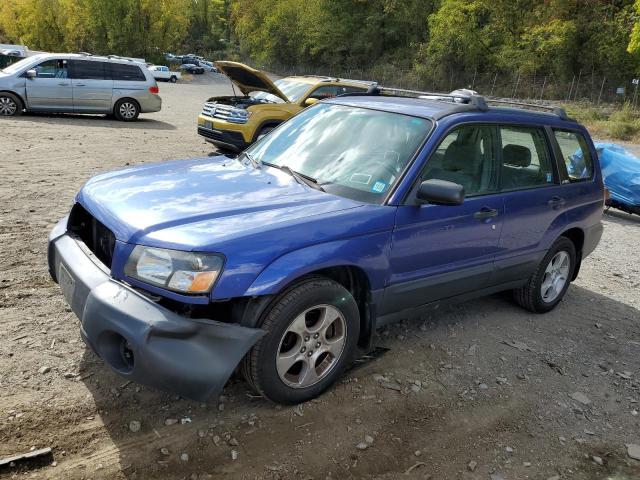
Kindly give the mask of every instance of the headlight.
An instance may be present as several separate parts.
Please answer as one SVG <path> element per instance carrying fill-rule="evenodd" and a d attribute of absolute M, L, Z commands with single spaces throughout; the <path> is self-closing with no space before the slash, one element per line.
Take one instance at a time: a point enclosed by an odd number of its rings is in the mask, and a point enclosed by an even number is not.
<path fill-rule="evenodd" d="M 223 266 L 223 260 L 221 256 L 214 254 L 197 253 L 141 246 L 135 247 L 126 264 L 124 271 L 126 275 L 152 285 L 183 293 L 206 293 L 211 289 Z"/>

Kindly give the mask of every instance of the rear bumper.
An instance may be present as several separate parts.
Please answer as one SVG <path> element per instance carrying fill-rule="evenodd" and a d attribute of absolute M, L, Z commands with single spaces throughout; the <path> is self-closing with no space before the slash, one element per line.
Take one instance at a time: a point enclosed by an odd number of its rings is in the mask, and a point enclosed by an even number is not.
<path fill-rule="evenodd" d="M 117 373 L 130 380 L 199 401 L 205 401 L 216 397 L 241 359 L 265 331 L 205 319 L 199 320 L 183 317 L 162 307 L 125 285 L 113 279 L 78 241 L 65 232 L 66 221 L 62 220 L 52 231 L 49 241 L 49 267 L 53 278 L 60 284 L 68 303 L 81 322 L 81 334 L 87 345 Z"/>
<path fill-rule="evenodd" d="M 138 97 L 134 97 L 138 100 L 141 108 L 141 113 L 148 113 L 157 112 L 161 110 L 162 106 L 162 100 L 160 96 L 152 93 L 148 93 Z"/>

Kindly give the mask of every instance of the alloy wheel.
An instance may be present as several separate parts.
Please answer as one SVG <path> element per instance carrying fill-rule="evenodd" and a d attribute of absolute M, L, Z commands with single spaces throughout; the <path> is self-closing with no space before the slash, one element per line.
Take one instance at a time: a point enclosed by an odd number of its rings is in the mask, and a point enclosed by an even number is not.
<path fill-rule="evenodd" d="M 562 292 L 568 280 L 570 265 L 570 257 L 568 253 L 564 251 L 559 251 L 551 260 L 545 270 L 541 285 L 541 293 L 543 301 L 547 303 L 553 302 Z"/>
<path fill-rule="evenodd" d="M 133 103 L 129 102 L 125 102 L 121 104 L 119 108 L 119 112 L 122 117 L 126 119 L 131 119 L 135 117 L 137 110 L 136 106 Z"/>
<path fill-rule="evenodd" d="M 293 388 L 305 388 L 316 384 L 329 374 L 338 362 L 344 350 L 346 339 L 346 323 L 344 315 L 335 307 L 326 304 L 315 306 L 304 311 L 293 320 L 283 335 L 279 345 L 276 361 L 276 366 L 279 377 L 287 385 Z"/>
<path fill-rule="evenodd" d="M 0 97 L 0 115 L 7 116 L 13 116 L 16 112 L 18 107 L 16 103 L 12 98 L 8 97 Z"/>

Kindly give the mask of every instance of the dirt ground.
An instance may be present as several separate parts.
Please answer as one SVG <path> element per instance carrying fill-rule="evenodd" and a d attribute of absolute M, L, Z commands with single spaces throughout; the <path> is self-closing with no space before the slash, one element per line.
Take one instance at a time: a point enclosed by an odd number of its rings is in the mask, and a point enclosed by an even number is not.
<path fill-rule="evenodd" d="M 612 211 L 604 216 L 605 237 L 556 311 L 535 316 L 518 307 L 504 294 L 455 306 L 418 321 L 407 321 L 379 332 L 378 345 L 389 349 L 386 353 L 349 371 L 340 383 L 317 400 L 295 408 L 278 407 L 256 396 L 241 379 L 232 379 L 219 403 L 201 404 L 126 382 L 107 368 L 82 344 L 76 319 L 46 271 L 46 241 L 49 230 L 69 209 L 76 192 L 90 175 L 132 164 L 207 155 L 214 150 L 196 135 L 195 118 L 206 97 L 231 91 L 226 80 L 207 74 L 189 83 L 161 84 L 162 112 L 144 115 L 138 123 L 124 124 L 100 116 L 30 115 L 0 122 L 0 457 L 51 446 L 52 455 L 31 464 L 0 470 L 0 477 L 77 479 L 212 478 L 269 479 L 577 479 L 640 479 L 640 463 L 629 458 L 625 444 L 640 444 L 640 218 Z"/>

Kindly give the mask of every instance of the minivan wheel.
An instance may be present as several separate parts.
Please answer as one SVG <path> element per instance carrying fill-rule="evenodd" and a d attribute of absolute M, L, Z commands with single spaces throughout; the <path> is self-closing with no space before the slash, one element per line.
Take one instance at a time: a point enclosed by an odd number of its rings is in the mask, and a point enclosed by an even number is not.
<path fill-rule="evenodd" d="M 341 285 L 325 277 L 312 277 L 292 287 L 276 299 L 262 322 L 261 328 L 267 332 L 244 359 L 242 369 L 245 377 L 258 393 L 276 403 L 295 404 L 309 400 L 319 395 L 336 381 L 349 363 L 355 353 L 359 330 L 359 313 L 357 305 L 350 292 Z"/>
<path fill-rule="evenodd" d="M 140 111 L 138 104 L 134 100 L 130 99 L 120 99 L 115 105 L 114 110 L 114 114 L 118 120 L 123 121 L 133 121 L 137 119 L 139 115 Z"/>
<path fill-rule="evenodd" d="M 572 241 L 565 237 L 560 237 L 552 246 L 524 287 L 514 290 L 514 298 L 519 305 L 535 313 L 543 313 L 552 310 L 563 298 L 570 284 L 576 264 L 576 254 L 575 247 Z"/>
<path fill-rule="evenodd" d="M 22 114 L 22 103 L 18 97 L 10 93 L 6 92 L 2 92 L 0 95 L 0 116 L 16 116 Z"/>

